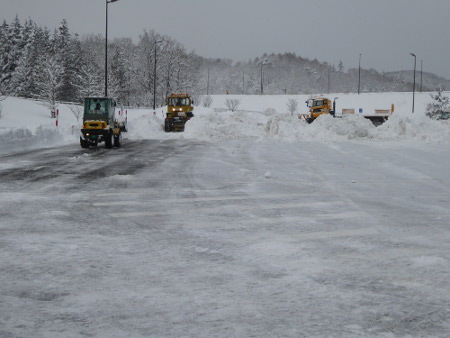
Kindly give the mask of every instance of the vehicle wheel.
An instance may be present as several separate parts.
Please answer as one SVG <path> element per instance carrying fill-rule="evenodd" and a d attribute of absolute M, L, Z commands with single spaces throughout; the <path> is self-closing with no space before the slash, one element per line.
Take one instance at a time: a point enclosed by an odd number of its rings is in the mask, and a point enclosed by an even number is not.
<path fill-rule="evenodd" d="M 120 132 L 119 135 L 114 135 L 114 147 L 118 147 L 117 148 L 121 147 L 122 139 L 122 135 Z"/>
<path fill-rule="evenodd" d="M 80 137 L 80 144 L 82 148 L 89 148 L 89 142 L 85 140 Z"/>
<path fill-rule="evenodd" d="M 105 148 L 108 148 L 109 149 L 113 147 L 113 134 L 110 132 L 108 132 L 105 136 Z"/>
<path fill-rule="evenodd" d="M 379 118 L 375 118 L 371 119 L 372 123 L 377 127 L 381 125 L 386 121 L 385 118 L 381 117 L 377 117 Z"/>

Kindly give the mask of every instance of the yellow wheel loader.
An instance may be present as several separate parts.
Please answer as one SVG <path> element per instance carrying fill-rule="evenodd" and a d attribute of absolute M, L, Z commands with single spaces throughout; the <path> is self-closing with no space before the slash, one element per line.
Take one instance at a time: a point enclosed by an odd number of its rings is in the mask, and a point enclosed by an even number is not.
<path fill-rule="evenodd" d="M 116 103 L 113 99 L 104 97 L 90 97 L 85 99 L 83 121 L 83 125 L 80 136 L 80 144 L 82 148 L 88 148 L 91 146 L 96 146 L 100 143 L 104 142 L 106 148 L 120 147 L 122 143 L 122 132 L 126 132 L 126 120 L 118 120 L 115 116 L 115 111 Z"/>

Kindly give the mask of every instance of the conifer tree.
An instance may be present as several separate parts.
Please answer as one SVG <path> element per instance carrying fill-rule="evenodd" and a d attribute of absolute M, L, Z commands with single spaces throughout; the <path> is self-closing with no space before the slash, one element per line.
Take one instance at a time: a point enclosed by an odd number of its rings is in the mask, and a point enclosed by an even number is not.
<path fill-rule="evenodd" d="M 427 105 L 426 111 L 426 115 L 431 118 L 434 119 L 440 119 L 446 112 L 449 106 L 449 98 L 443 94 L 443 89 L 442 85 L 439 85 L 436 89 L 436 93 L 431 93 L 430 95 L 433 100 L 432 102 Z"/>

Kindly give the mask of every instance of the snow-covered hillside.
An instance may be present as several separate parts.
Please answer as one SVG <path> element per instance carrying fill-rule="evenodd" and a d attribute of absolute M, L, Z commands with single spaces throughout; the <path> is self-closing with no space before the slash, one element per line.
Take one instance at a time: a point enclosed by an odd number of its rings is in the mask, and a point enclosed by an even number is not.
<path fill-rule="evenodd" d="M 298 101 L 298 112 L 306 112 L 305 101 L 310 97 L 305 95 L 291 96 L 287 95 L 271 96 L 240 96 L 224 95 L 212 96 L 213 101 L 210 108 L 199 106 L 195 108 L 195 118 L 188 122 L 185 133 L 167 134 L 162 129 L 165 107 L 160 108 L 154 113 L 152 109 L 136 108 L 123 108 L 123 114 L 127 114 L 129 123 L 129 133 L 125 136 L 130 139 L 150 139 L 195 138 L 203 140 L 242 139 L 270 139 L 279 141 L 294 142 L 298 140 L 318 141 L 327 143 L 344 140 L 367 141 L 400 140 L 407 141 L 450 142 L 450 126 L 448 121 L 434 121 L 425 116 L 425 107 L 431 100 L 429 93 L 415 93 L 415 113 L 412 115 L 412 93 L 375 93 L 358 95 L 354 94 L 331 94 L 326 97 L 333 98 L 337 97 L 337 109 L 348 108 L 362 109 L 364 113 L 379 109 L 389 109 L 394 103 L 395 111 L 392 117 L 382 126 L 376 127 L 358 114 L 344 119 L 335 119 L 330 116 L 323 116 L 309 126 L 297 118 L 297 113 L 292 114 L 288 112 L 287 103 L 290 98 Z M 82 118 L 77 119 L 76 112 L 83 108 L 60 103 L 59 110 L 58 127 L 47 109 L 36 101 L 10 97 L 1 103 L 3 107 L 0 123 L 0 136 L 4 151 L 32 146 L 47 146 L 59 144 L 78 143 L 79 130 Z M 226 111 L 226 99 L 238 99 L 240 103 L 237 112 Z"/>

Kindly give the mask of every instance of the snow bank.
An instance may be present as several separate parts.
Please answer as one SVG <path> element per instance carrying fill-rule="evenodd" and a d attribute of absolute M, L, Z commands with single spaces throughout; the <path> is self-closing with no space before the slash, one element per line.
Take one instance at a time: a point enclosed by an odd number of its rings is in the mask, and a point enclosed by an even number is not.
<path fill-rule="evenodd" d="M 60 105 L 59 109 L 58 126 L 56 126 L 56 119 L 51 118 L 49 110 L 42 103 L 38 101 L 12 97 L 9 97 L 2 101 L 2 116 L 0 120 L 0 141 L 2 145 L 0 149 L 2 153 L 23 149 L 37 147 L 48 147 L 57 145 L 73 143 L 79 137 L 79 124 L 76 118 L 67 105 Z"/>
<path fill-rule="evenodd" d="M 218 113 L 211 109 L 204 109 L 196 113 L 195 118 L 187 122 L 184 134 L 185 138 L 194 138 L 206 140 L 239 139 L 268 139 L 291 142 L 298 141 L 308 141 L 331 142 L 349 140 L 365 141 L 372 140 L 408 140 L 434 142 L 450 142 L 450 121 L 437 121 L 429 119 L 424 113 L 414 113 L 403 111 L 395 112 L 383 125 L 376 127 L 367 119 L 358 114 L 341 118 L 334 118 L 329 115 L 320 117 L 311 124 L 307 124 L 293 115 L 278 112 L 271 108 L 259 113 L 245 111 Z"/>
<path fill-rule="evenodd" d="M 438 121 L 430 119 L 423 112 L 413 113 L 404 111 L 395 113 L 389 118 L 389 120 L 372 132 L 372 138 L 382 140 L 408 140 L 423 141 L 441 143 L 446 143 L 450 142 L 450 121 Z"/>
<path fill-rule="evenodd" d="M 392 103 L 395 107 L 394 113 L 386 123 L 377 127 L 358 113 L 344 118 L 334 118 L 330 116 L 322 116 L 309 125 L 298 119 L 297 114 L 306 111 L 305 101 L 311 96 L 306 95 L 252 96 L 242 96 L 220 95 L 212 96 L 213 102 L 211 108 L 195 107 L 195 117 L 187 122 L 185 133 L 164 133 L 163 126 L 166 107 L 158 108 L 155 113 L 150 109 L 127 109 L 128 127 L 129 132 L 124 137 L 130 139 L 162 139 L 185 138 L 213 141 L 229 139 L 266 139 L 287 142 L 303 141 L 330 142 L 351 140 L 358 141 L 390 141 L 409 140 L 442 143 L 450 142 L 450 121 L 434 121 L 425 116 L 425 107 L 431 100 L 429 93 L 417 93 L 415 99 L 415 114 L 411 113 L 412 93 L 372 93 L 359 95 L 353 94 L 332 94 L 323 96 L 331 98 L 337 97 L 337 110 L 344 108 L 353 108 L 357 111 L 369 112 L 375 109 L 390 109 Z M 59 108 L 59 122 L 57 127 L 47 108 L 36 101 L 10 97 L 2 102 L 3 114 L 0 120 L 0 137 L 2 151 L 37 146 L 41 147 L 54 145 L 78 143 L 80 124 L 70 106 L 61 104 Z M 238 99 L 240 103 L 237 112 L 226 111 L 225 99 Z M 287 111 L 287 103 L 290 98 L 298 101 L 298 111 L 292 114 Z"/>

